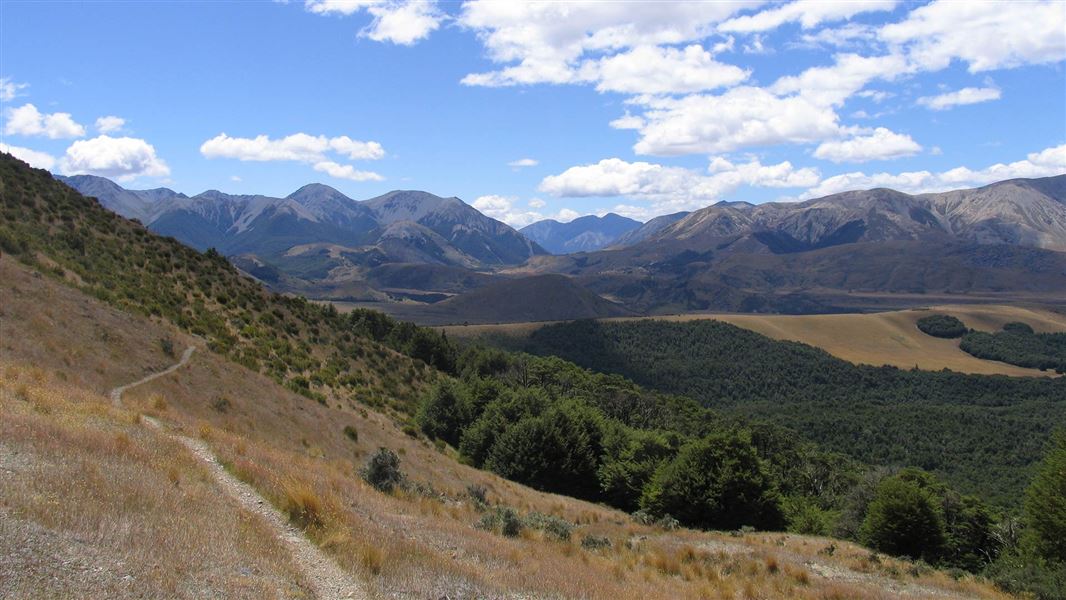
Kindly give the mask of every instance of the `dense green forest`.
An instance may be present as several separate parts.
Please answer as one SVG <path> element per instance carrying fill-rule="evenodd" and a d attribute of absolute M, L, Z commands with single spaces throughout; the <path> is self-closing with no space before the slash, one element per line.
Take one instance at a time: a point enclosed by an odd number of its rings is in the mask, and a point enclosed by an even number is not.
<path fill-rule="evenodd" d="M 776 341 L 753 332 L 715 321 L 671 322 L 650 320 L 630 322 L 575 322 L 544 326 L 525 338 L 511 338 L 510 346 L 539 355 L 554 355 L 599 372 L 619 374 L 649 388 L 686 396 L 727 416 L 766 419 L 801 433 L 806 439 L 869 464 L 919 467 L 937 474 L 961 490 L 1001 506 L 1016 506 L 1031 475 L 1028 468 L 1037 461 L 1054 425 L 1066 423 L 1066 379 L 1020 378 L 902 370 L 891 367 L 858 366 L 801 343 Z"/>
<path fill-rule="evenodd" d="M 976 331 L 970 331 L 962 337 L 960 348 L 973 356 L 984 359 L 1000 361 L 1019 366 L 1044 370 L 1054 370 L 1059 373 L 1066 373 L 1066 333 L 1035 333 L 1031 327 L 1024 323 L 1009 323 L 1004 326 L 1002 331 L 992 333 Z"/>
<path fill-rule="evenodd" d="M 664 330 L 614 330 L 592 322 L 549 327 L 528 342 L 530 350 L 563 358 L 480 347 L 458 348 L 443 335 L 369 311 L 341 315 L 329 307 L 269 293 L 240 274 L 215 252 L 199 253 L 112 214 L 40 172 L 2 154 L 0 158 L 0 250 L 124 310 L 161 317 L 206 338 L 212 351 L 270 376 L 314 401 L 348 400 L 389 407 L 397 419 L 410 419 L 442 448 L 453 445 L 462 460 L 531 486 L 617 506 L 650 523 L 724 529 L 752 527 L 832 535 L 860 541 L 877 550 L 919 558 L 940 566 L 987 572 L 1007 589 L 1033 591 L 1041 598 L 1061 597 L 1066 584 L 1061 545 L 1066 501 L 1066 437 L 1046 448 L 1051 423 L 1062 422 L 1063 382 L 921 373 L 856 367 L 801 344 L 782 343 L 718 323 Z M 1025 468 L 1048 451 L 1025 495 L 1024 512 L 991 508 L 981 499 L 955 491 L 985 481 L 1003 497 L 981 494 L 1012 507 L 1033 474 Z M 951 470 L 953 459 L 966 468 Z"/>

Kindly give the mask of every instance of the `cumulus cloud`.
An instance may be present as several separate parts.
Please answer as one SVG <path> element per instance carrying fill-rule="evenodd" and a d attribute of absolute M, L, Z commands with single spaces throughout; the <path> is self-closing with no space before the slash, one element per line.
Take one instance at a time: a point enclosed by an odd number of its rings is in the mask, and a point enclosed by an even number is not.
<path fill-rule="evenodd" d="M 803 198 L 814 198 L 845 191 L 878 187 L 887 187 L 910 193 L 936 192 L 969 187 L 976 187 L 1007 179 L 1018 178 L 1046 177 L 1066 173 L 1066 144 L 1029 154 L 1026 159 L 1004 164 L 998 163 L 982 169 L 974 170 L 964 166 L 937 173 L 926 171 L 905 172 L 896 174 L 884 172 L 872 174 L 853 172 L 827 178 L 804 193 Z"/>
<path fill-rule="evenodd" d="M 810 143 L 839 137 L 844 134 L 837 115 L 831 108 L 817 104 L 802 95 L 780 97 L 763 88 L 745 86 L 732 89 L 720 95 L 693 95 L 680 98 L 654 98 L 644 100 L 649 109 L 640 117 L 643 121 L 638 128 L 640 139 L 633 148 L 638 154 L 673 155 L 696 153 L 717 154 L 748 147 L 768 146 L 786 143 Z M 637 125 L 634 120 L 624 125 Z"/>
<path fill-rule="evenodd" d="M 57 160 L 49 154 L 27 148 L 0 143 L 0 152 L 4 152 L 10 154 L 35 168 L 48 170 L 52 170 Z"/>
<path fill-rule="evenodd" d="M 74 121 L 69 113 L 60 112 L 48 114 L 41 113 L 33 104 L 28 103 L 20 107 L 7 109 L 5 115 L 6 121 L 4 131 L 5 135 L 43 136 L 54 139 L 83 137 L 86 132 L 84 127 Z"/>
<path fill-rule="evenodd" d="M 461 81 L 468 85 L 492 86 L 549 83 L 589 83 L 601 81 L 594 76 L 598 61 L 632 48 L 682 44 L 703 39 L 712 33 L 713 25 L 746 7 L 755 6 L 759 2 L 716 3 L 712 2 L 632 3 L 599 2 L 594 0 L 561 3 L 545 2 L 500 2 L 493 0 L 476 0 L 464 3 L 459 19 L 460 24 L 476 32 L 483 43 L 492 61 L 509 66 L 496 71 L 468 75 Z M 668 68 L 675 68 L 680 60 L 694 60 L 683 55 L 671 55 L 659 48 L 662 65 Z M 625 65 L 625 61 L 612 67 L 623 71 L 640 65 Z M 661 73 L 659 86 L 670 74 Z M 604 90 L 614 87 L 606 83 Z"/>
<path fill-rule="evenodd" d="M 605 159 L 594 164 L 572 167 L 560 174 L 547 177 L 540 184 L 539 190 L 557 197 L 606 197 L 627 196 L 651 201 L 654 205 L 650 211 L 640 213 L 642 217 L 701 207 L 723 198 L 743 186 L 782 188 L 805 188 L 818 184 L 819 172 L 812 168 L 797 169 L 788 161 L 772 165 L 764 165 L 754 159 L 746 163 L 736 164 L 719 157 L 711 160 L 706 173 L 679 167 L 673 167 L 647 162 L 628 162 L 618 158 Z"/>
<path fill-rule="evenodd" d="M 69 147 L 59 162 L 59 169 L 64 175 L 83 174 L 90 174 L 122 180 L 127 180 L 140 176 L 164 177 L 170 174 L 169 168 L 163 160 L 157 157 L 154 147 L 142 139 L 124 137 L 114 138 L 104 134 L 92 139 L 76 141 Z"/>
<path fill-rule="evenodd" d="M 339 164 L 327 155 L 331 153 L 342 155 L 352 160 L 375 160 L 384 157 L 385 151 L 378 142 L 354 140 L 347 136 L 329 137 L 299 133 L 276 139 L 263 135 L 252 138 L 229 137 L 226 133 L 222 133 L 206 141 L 201 145 L 200 152 L 206 158 L 227 158 L 245 161 L 293 161 L 311 164 L 314 169 L 334 177 L 356 181 L 378 181 L 384 179 L 380 174 L 359 170 L 349 165 Z"/>
<path fill-rule="evenodd" d="M 380 42 L 389 42 L 401 45 L 411 45 L 438 29 L 444 17 L 437 9 L 435 2 L 427 0 L 384 1 L 378 0 L 306 0 L 305 9 L 316 14 L 348 16 L 364 10 L 373 17 L 373 22 L 360 32 L 360 36 Z"/>
<path fill-rule="evenodd" d="M 517 160 L 511 161 L 507 163 L 509 167 L 516 168 L 522 168 L 537 166 L 540 162 L 535 159 L 531 158 L 522 158 Z"/>
<path fill-rule="evenodd" d="M 886 11 L 894 9 L 897 4 L 897 0 L 854 0 L 848 1 L 799 0 L 753 14 L 734 18 L 719 25 L 718 31 L 741 33 L 765 32 L 776 28 L 786 23 L 797 22 L 805 29 L 810 29 L 824 22 L 844 20 L 865 12 Z"/>
<path fill-rule="evenodd" d="M 303 133 L 297 133 L 282 138 L 272 139 L 265 135 L 249 138 L 230 137 L 225 132 L 201 144 L 200 152 L 207 158 L 230 158 L 245 161 L 288 161 L 321 162 L 329 151 L 346 155 L 353 160 L 375 160 L 383 157 L 385 153 L 380 143 L 354 140 L 346 136 L 342 136 L 330 138 L 322 135 L 314 136 Z"/>
<path fill-rule="evenodd" d="M 596 90 L 636 94 L 688 93 L 736 85 L 749 77 L 750 72 L 733 65 L 717 62 L 710 53 L 697 43 L 681 49 L 655 46 L 639 46 L 629 51 L 586 62 L 578 69 L 578 80 L 596 82 Z"/>
<path fill-rule="evenodd" d="M 896 133 L 886 128 L 878 127 L 868 135 L 859 135 L 843 140 L 822 142 L 814 152 L 814 157 L 837 162 L 864 162 L 872 160 L 883 160 L 911 156 L 920 152 L 923 148 L 908 135 Z"/>
<path fill-rule="evenodd" d="M 809 68 L 797 76 L 786 76 L 777 80 L 769 89 L 777 94 L 797 94 L 820 106 L 840 106 L 851 96 L 864 88 L 867 84 L 875 79 L 890 79 L 912 70 L 903 56 L 897 54 L 869 57 L 849 53 L 836 56 L 834 64 L 830 66 Z"/>
<path fill-rule="evenodd" d="M 96 129 L 101 133 L 111 133 L 121 130 L 125 125 L 125 119 L 115 116 L 104 116 L 96 119 L 95 124 Z"/>
<path fill-rule="evenodd" d="M 956 106 L 972 104 L 995 100 L 1001 98 L 1001 92 L 998 88 L 990 87 L 977 88 L 973 87 L 967 87 L 958 90 L 941 94 L 934 96 L 922 97 L 918 99 L 918 104 L 925 106 L 933 110 L 946 110 Z"/>
<path fill-rule="evenodd" d="M 553 218 L 562 221 L 568 221 L 581 215 L 565 207 L 556 215 L 545 215 L 539 212 L 518 209 L 514 206 L 518 199 L 512 196 L 484 195 L 474 200 L 472 206 L 487 216 L 503 222 L 515 228 L 520 228 L 535 222 L 549 218 Z M 534 199 L 529 202 L 529 206 L 535 208 L 542 208 L 545 204 L 542 200 Z"/>
<path fill-rule="evenodd" d="M 967 63 L 970 73 L 1033 64 L 1046 64 L 1066 60 L 1066 11 L 1060 1 L 1052 0 L 1020 2 L 959 2 L 952 0 L 938 0 L 912 10 L 903 21 L 885 26 L 879 31 L 879 38 L 888 43 L 905 48 L 910 60 L 925 70 L 945 69 L 954 59 Z"/>
<path fill-rule="evenodd" d="M 321 161 L 313 165 L 314 170 L 326 173 L 332 177 L 357 181 L 379 181 L 384 180 L 382 176 L 374 172 L 357 170 L 352 165 L 342 165 L 332 161 Z"/>
<path fill-rule="evenodd" d="M 23 94 L 20 91 L 30 86 L 28 84 L 15 82 L 9 77 L 0 78 L 0 101 L 10 101 Z"/>

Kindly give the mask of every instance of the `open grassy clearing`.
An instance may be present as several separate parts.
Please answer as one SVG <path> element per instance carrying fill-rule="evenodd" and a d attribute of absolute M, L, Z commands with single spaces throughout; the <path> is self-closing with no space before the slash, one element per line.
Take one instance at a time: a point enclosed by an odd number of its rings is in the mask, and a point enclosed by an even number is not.
<path fill-rule="evenodd" d="M 793 598 L 1006 597 L 970 575 L 956 580 L 941 572 L 876 555 L 851 543 L 784 534 L 744 534 L 668 531 L 635 524 L 624 513 L 569 498 L 541 493 L 457 463 L 453 453 L 404 432 L 405 422 L 354 402 L 318 403 L 288 391 L 268 379 L 209 352 L 197 352 L 182 370 L 128 391 L 122 398 L 127 410 L 113 409 L 104 393 L 112 386 L 138 379 L 175 361 L 154 349 L 162 337 L 171 336 L 179 352 L 189 341 L 161 322 L 126 316 L 46 278 L 36 278 L 20 265 L 5 264 L 5 298 L 14 280 L 22 300 L 3 304 L 3 354 L 16 389 L 27 372 L 48 389 L 94 389 L 66 394 L 69 411 L 101 412 L 98 456 L 120 468 L 126 460 L 115 444 L 116 430 L 149 455 L 138 470 L 91 478 L 87 469 L 54 470 L 55 464 L 85 465 L 85 446 L 80 439 L 50 435 L 48 460 L 36 461 L 33 485 L 83 486 L 79 489 L 57 488 L 52 504 L 39 504 L 37 516 L 91 509 L 101 522 L 129 510 L 128 496 L 102 496 L 98 503 L 78 508 L 59 501 L 96 486 L 130 485 L 147 493 L 171 494 L 171 467 L 177 464 L 179 487 L 194 481 L 204 499 L 163 504 L 171 521 L 198 525 L 181 535 L 208 536 L 241 530 L 241 513 L 210 485 L 210 478 L 183 449 L 134 420 L 139 413 L 153 416 L 170 429 L 206 441 L 231 472 L 254 487 L 305 528 L 306 533 L 352 575 L 366 582 L 372 597 L 500 597 Z M 512 538 L 474 528 L 484 509 L 466 493 L 470 484 L 486 487 L 488 503 L 510 506 L 523 515 L 536 511 L 565 519 L 576 526 L 569 541 L 553 541 L 534 528 Z M 167 565 L 175 565 L 174 592 L 157 595 L 180 595 L 184 577 L 213 582 L 194 566 L 206 561 L 223 565 L 241 554 L 240 538 L 228 543 L 199 539 L 168 547 Z M 399 453 L 405 474 L 423 490 L 383 495 L 356 475 L 369 454 L 382 445 Z M 55 417 L 38 411 L 31 400 L 4 398 L 4 427 L 25 417 L 41 428 L 54 427 Z M 250 567 L 264 582 L 288 582 L 294 597 L 305 591 L 286 557 L 269 554 L 254 559 L 265 565 L 271 555 L 281 562 L 275 567 Z M 82 538 L 87 518 L 50 521 L 51 536 Z M 129 535 L 110 541 L 115 553 L 157 560 Z M 57 566 L 39 562 L 23 567 L 26 577 L 47 578 Z M 37 560 L 51 552 L 45 542 L 31 540 L 28 555 Z M 586 535 L 606 539 L 610 546 L 594 549 L 582 547 Z M 110 592 L 74 588 L 74 595 L 108 597 Z M 10 517 L 6 498 L 1 519 L 5 528 L 19 522 Z M 250 585 L 255 597 L 271 597 L 271 588 Z M 114 318 L 102 332 L 91 325 L 110 315 Z M 30 587 L 4 595 L 34 597 Z M 357 441 L 343 433 L 345 425 L 356 429 Z M 69 587 L 44 595 L 69 596 Z M 52 316 L 35 321 L 46 305 Z M 221 595 L 240 597 L 221 584 Z M 252 539 L 270 538 L 260 530 Z M 196 519 L 221 520 L 202 525 Z"/>
<path fill-rule="evenodd" d="M 915 325 L 918 319 L 934 312 L 957 316 L 970 328 L 994 332 L 1010 321 L 1022 321 L 1030 324 L 1038 332 L 1066 331 L 1066 315 L 1041 308 L 1000 305 L 940 305 L 929 308 L 878 313 L 817 315 L 695 314 L 615 319 L 619 321 L 643 319 L 655 319 L 680 322 L 707 319 L 715 319 L 758 332 L 774 339 L 796 341 L 820 348 L 839 358 L 858 364 L 883 365 L 930 370 L 950 369 L 958 372 L 978 374 L 1000 374 L 1016 376 L 1047 376 L 1053 374 L 973 357 L 959 349 L 958 340 L 940 339 L 922 333 Z M 513 324 L 454 326 L 440 328 L 448 335 L 457 338 L 472 338 L 495 335 L 527 335 L 547 323 L 517 323 Z"/>

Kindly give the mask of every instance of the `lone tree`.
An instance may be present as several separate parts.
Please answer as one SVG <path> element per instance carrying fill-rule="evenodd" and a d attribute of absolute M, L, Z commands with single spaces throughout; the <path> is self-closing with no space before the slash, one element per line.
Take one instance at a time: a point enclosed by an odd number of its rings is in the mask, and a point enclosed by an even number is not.
<path fill-rule="evenodd" d="M 866 517 L 859 531 L 860 541 L 875 549 L 892 555 L 923 559 L 928 562 L 936 562 L 943 550 L 945 542 L 945 528 L 935 500 L 929 492 L 916 480 L 906 477 L 905 473 L 884 479 L 877 489 L 876 495 L 868 507 Z"/>
<path fill-rule="evenodd" d="M 641 506 L 645 511 L 658 515 L 670 514 L 685 524 L 710 529 L 736 529 L 746 525 L 769 530 L 782 528 L 784 524 L 779 495 L 747 434 L 737 433 L 718 433 L 690 443 L 682 447 L 675 458 L 661 467 L 655 474 L 641 499 Z"/>

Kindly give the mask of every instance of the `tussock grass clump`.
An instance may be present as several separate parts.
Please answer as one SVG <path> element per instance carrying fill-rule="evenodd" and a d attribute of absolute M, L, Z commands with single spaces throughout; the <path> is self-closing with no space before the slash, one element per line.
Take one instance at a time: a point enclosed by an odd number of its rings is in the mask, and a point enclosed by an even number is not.
<path fill-rule="evenodd" d="M 324 504 L 313 488 L 304 482 L 296 481 L 286 481 L 283 486 L 284 495 L 282 509 L 293 523 L 303 529 L 321 529 L 324 523 L 325 509 Z"/>

